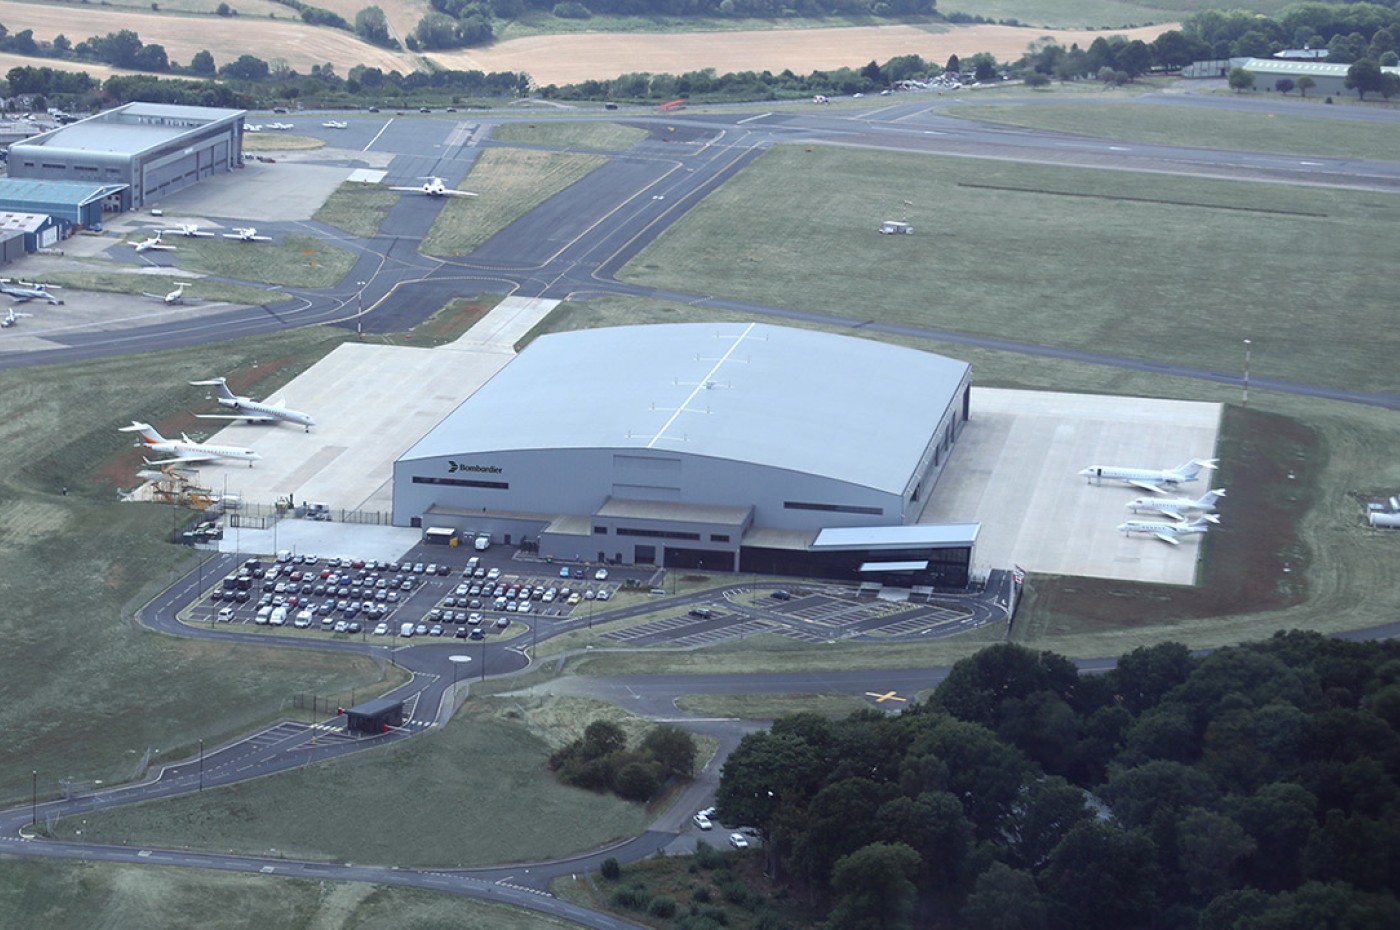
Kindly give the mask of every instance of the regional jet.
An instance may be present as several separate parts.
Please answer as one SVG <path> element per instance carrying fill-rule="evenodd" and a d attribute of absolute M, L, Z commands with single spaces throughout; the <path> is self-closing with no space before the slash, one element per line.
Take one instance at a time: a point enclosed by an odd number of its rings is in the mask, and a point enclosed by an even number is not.
<path fill-rule="evenodd" d="M 1217 502 L 1227 494 L 1224 488 L 1209 491 L 1198 499 L 1182 498 L 1138 498 L 1125 505 L 1135 513 L 1145 511 L 1158 513 L 1184 523 L 1187 513 L 1210 513 L 1215 511 Z"/>
<path fill-rule="evenodd" d="M 220 377 L 208 380 L 189 382 L 193 385 L 213 385 L 218 387 L 218 403 L 239 412 L 234 414 L 198 414 L 203 418 L 245 420 L 251 422 L 265 422 L 284 421 L 301 424 L 307 432 L 315 423 L 314 418 L 308 414 L 286 407 L 281 396 L 262 402 L 257 402 L 248 397 L 233 394 L 227 387 L 225 378 Z"/>
<path fill-rule="evenodd" d="M 447 196 L 460 197 L 474 197 L 479 196 L 474 193 L 447 188 L 442 178 L 434 176 L 421 178 L 427 183 L 417 186 L 391 186 L 388 190 L 422 193 L 431 197 Z"/>
<path fill-rule="evenodd" d="M 248 461 L 251 468 L 252 462 L 261 458 L 259 454 L 248 448 L 217 446 L 194 442 L 182 433 L 181 440 L 170 440 L 165 438 L 149 424 L 133 421 L 132 426 L 120 428 L 123 432 L 140 432 L 139 446 L 149 452 L 169 455 L 174 457 L 154 461 L 147 459 L 145 464 L 152 465 L 179 464 L 191 464 L 225 458 Z"/>
<path fill-rule="evenodd" d="M 159 235 L 137 242 L 131 243 L 135 248 L 138 253 L 150 250 L 177 250 L 175 246 L 163 243 Z"/>
<path fill-rule="evenodd" d="M 32 317 L 32 314 L 14 311 L 11 307 L 6 316 L 0 320 L 0 328 L 11 328 L 16 326 L 20 318 Z"/>
<path fill-rule="evenodd" d="M 1118 480 L 1153 493 L 1165 493 L 1165 486 L 1194 481 L 1204 469 L 1214 469 L 1218 460 L 1193 459 L 1186 463 L 1173 469 L 1147 469 L 1116 466 L 1092 466 L 1080 471 L 1079 475 L 1101 484 L 1104 479 Z"/>
<path fill-rule="evenodd" d="M 233 239 L 243 242 L 257 242 L 272 241 L 271 237 L 258 235 L 256 227 L 249 227 L 245 228 L 235 228 L 234 232 L 222 234 L 224 238 Z"/>
<path fill-rule="evenodd" d="M 186 287 L 191 286 L 186 282 L 177 282 L 177 288 L 163 295 L 149 292 L 143 292 L 142 296 L 152 299 L 162 301 L 163 303 L 172 305 L 184 303 L 183 293 Z"/>
<path fill-rule="evenodd" d="M 45 300 L 54 305 L 61 305 L 65 302 L 49 293 L 48 289 L 51 285 L 39 284 L 0 278 L 0 292 L 13 298 L 15 305 L 37 299 Z"/>
<path fill-rule="evenodd" d="M 178 235 L 191 238 L 197 238 L 214 237 L 215 233 L 202 231 L 197 224 L 180 224 L 175 228 L 162 230 L 160 234 Z"/>
<path fill-rule="evenodd" d="M 1188 523 L 1165 523 L 1153 521 L 1129 521 L 1119 525 L 1118 529 L 1126 534 L 1146 534 L 1174 546 L 1180 545 L 1180 537 L 1206 533 L 1211 525 L 1219 522 L 1218 515 L 1206 514 Z"/>

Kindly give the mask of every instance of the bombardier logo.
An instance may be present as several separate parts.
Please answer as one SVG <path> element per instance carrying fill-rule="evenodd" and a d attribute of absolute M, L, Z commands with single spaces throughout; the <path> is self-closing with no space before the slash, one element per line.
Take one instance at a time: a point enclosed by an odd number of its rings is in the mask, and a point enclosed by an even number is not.
<path fill-rule="evenodd" d="M 455 473 L 461 471 L 491 474 L 501 474 L 502 468 L 498 466 L 459 463 L 448 459 L 449 473 Z"/>

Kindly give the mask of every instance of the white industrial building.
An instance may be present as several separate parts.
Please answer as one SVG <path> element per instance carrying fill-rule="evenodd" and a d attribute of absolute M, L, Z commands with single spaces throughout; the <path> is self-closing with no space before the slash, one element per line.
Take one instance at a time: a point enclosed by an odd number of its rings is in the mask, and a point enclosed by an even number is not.
<path fill-rule="evenodd" d="M 863 339 L 754 323 L 701 323 L 608 328 L 541 336 L 399 458 L 394 464 L 393 521 L 399 525 L 482 533 L 556 558 L 834 577 L 862 577 L 894 572 L 907 582 L 964 585 L 977 525 L 915 526 L 967 418 L 971 366 L 953 359 Z"/>

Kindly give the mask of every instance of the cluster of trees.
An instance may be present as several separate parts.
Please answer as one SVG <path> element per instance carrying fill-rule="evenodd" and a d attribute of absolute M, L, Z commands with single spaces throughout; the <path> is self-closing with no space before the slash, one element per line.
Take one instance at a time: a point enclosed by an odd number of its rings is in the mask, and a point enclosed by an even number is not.
<path fill-rule="evenodd" d="M 811 714 L 784 718 L 766 732 L 748 735 L 725 763 L 717 800 L 722 820 L 757 827 L 778 880 L 828 906 L 832 929 L 937 925 L 1008 930 L 1251 930 L 1400 927 L 1400 642 L 1352 643 L 1290 632 L 1198 659 L 1176 643 L 1136 650 L 1108 674 L 1081 677 L 1066 658 L 1007 644 L 958 663 L 929 701 L 892 718 L 871 710 L 837 723 Z"/>
<path fill-rule="evenodd" d="M 1181 32 L 1198 59 L 1222 59 L 1232 57 L 1268 57 L 1282 49 L 1328 49 L 1328 62 L 1350 64 L 1365 57 L 1383 64 L 1395 64 L 1394 58 L 1400 50 L 1400 14 L 1394 7 L 1365 2 L 1340 4 L 1305 2 L 1288 6 L 1272 17 L 1241 10 L 1207 10 L 1192 16 L 1183 23 Z"/>
<path fill-rule="evenodd" d="M 697 750 L 693 737 L 687 731 L 672 725 L 661 725 L 650 730 L 635 750 L 628 749 L 626 732 L 617 723 L 598 719 L 587 726 L 583 736 L 555 752 L 549 760 L 549 767 L 567 784 L 595 791 L 611 790 L 628 801 L 645 801 L 650 799 L 667 779 L 673 776 L 689 778 L 693 773 Z"/>

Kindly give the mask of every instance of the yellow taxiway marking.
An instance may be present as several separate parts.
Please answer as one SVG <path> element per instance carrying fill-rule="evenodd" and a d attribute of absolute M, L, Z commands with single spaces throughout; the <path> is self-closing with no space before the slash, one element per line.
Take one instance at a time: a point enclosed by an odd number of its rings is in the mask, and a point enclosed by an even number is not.
<path fill-rule="evenodd" d="M 906 698 L 898 697 L 896 691 L 892 690 L 886 693 L 868 692 L 865 693 L 867 697 L 874 698 L 876 703 L 881 703 L 892 700 L 899 702 L 906 702 Z"/>

